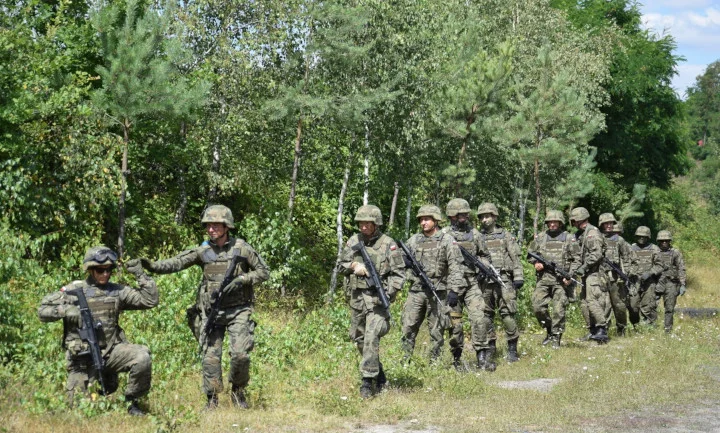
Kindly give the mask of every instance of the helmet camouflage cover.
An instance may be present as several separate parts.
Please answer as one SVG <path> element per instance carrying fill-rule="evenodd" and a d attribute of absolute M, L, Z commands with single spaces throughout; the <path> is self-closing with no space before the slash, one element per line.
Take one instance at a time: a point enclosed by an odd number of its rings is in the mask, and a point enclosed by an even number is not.
<path fill-rule="evenodd" d="M 583 207 L 577 207 L 571 210 L 570 218 L 571 222 L 574 221 L 583 221 L 589 219 L 590 215 L 587 209 Z"/>
<path fill-rule="evenodd" d="M 657 241 L 672 241 L 672 235 L 670 231 L 666 230 L 662 230 L 658 232 L 657 237 Z"/>
<path fill-rule="evenodd" d="M 635 236 L 641 236 L 650 238 L 651 236 L 651 231 L 649 227 L 645 226 L 640 226 L 636 229 Z"/>
<path fill-rule="evenodd" d="M 92 247 L 86 251 L 83 261 L 83 269 L 86 270 L 98 266 L 105 266 L 110 265 L 115 266 L 116 262 L 118 258 L 116 252 L 105 246 L 102 245 L 98 246 Z"/>
<path fill-rule="evenodd" d="M 612 213 L 604 213 L 599 216 L 598 226 L 599 226 L 607 222 L 612 222 L 613 224 L 617 223 L 617 221 Z"/>
<path fill-rule="evenodd" d="M 492 203 L 487 202 L 483 203 L 479 206 L 477 211 L 477 215 L 480 215 L 489 213 L 496 216 L 500 216 L 499 215 L 497 207 Z"/>
<path fill-rule="evenodd" d="M 417 213 L 416 218 L 421 218 L 419 217 L 427 216 L 432 217 L 436 221 L 442 221 L 442 216 L 440 208 L 434 205 L 424 205 L 419 208 Z"/>
<path fill-rule="evenodd" d="M 446 214 L 449 216 L 455 216 L 461 213 L 470 213 L 471 209 L 468 202 L 466 200 L 459 198 L 454 198 L 447 203 L 446 210 Z"/>
<path fill-rule="evenodd" d="M 381 211 L 377 206 L 371 205 L 363 205 L 358 209 L 354 218 L 355 222 L 373 222 L 375 225 L 380 226 L 383 224 Z"/>
<path fill-rule="evenodd" d="M 565 224 L 565 220 L 564 216 L 562 212 L 558 210 L 549 210 L 546 212 L 546 216 L 544 220 L 545 223 L 552 221 L 558 221 L 563 224 Z"/>
<path fill-rule="evenodd" d="M 233 216 L 231 210 L 227 207 L 223 205 L 212 205 L 207 208 L 204 213 L 202 219 L 202 224 L 211 223 L 224 223 L 228 228 L 233 229 L 234 227 L 234 221 Z"/>
<path fill-rule="evenodd" d="M 618 233 L 623 233 L 623 226 L 622 222 L 616 222 L 613 227 L 613 232 Z"/>

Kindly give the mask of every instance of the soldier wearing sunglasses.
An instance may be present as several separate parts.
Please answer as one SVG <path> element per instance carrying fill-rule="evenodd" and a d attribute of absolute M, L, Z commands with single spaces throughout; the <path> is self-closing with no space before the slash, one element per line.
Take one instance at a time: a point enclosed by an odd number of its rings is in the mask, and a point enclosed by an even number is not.
<path fill-rule="evenodd" d="M 88 274 L 85 280 L 74 281 L 44 298 L 38 310 L 39 319 L 44 322 L 63 320 L 63 346 L 66 350 L 68 378 L 66 387 L 69 404 L 73 405 L 76 393 L 86 393 L 90 382 L 94 382 L 98 377 L 91 355 L 88 342 L 81 338 L 80 331 L 83 325 L 77 296 L 70 296 L 76 291 L 82 291 L 87 302 L 94 324 L 101 323 L 95 330 L 103 364 L 101 380 L 104 389 L 101 393 L 110 394 L 118 389 L 118 373 L 127 371 L 128 375 L 125 397 L 129 404 L 128 413 L 137 417 L 145 414 L 138 404 L 138 399 L 148 393 L 151 385 L 151 356 L 148 347 L 129 343 L 119 323 L 121 311 L 150 309 L 158 305 L 159 298 L 155 281 L 145 274 L 138 260 L 128 262 L 127 270 L 137 278 L 139 289 L 109 282 L 118 258 L 114 251 L 104 246 L 89 248 L 83 260 L 83 268 Z"/>

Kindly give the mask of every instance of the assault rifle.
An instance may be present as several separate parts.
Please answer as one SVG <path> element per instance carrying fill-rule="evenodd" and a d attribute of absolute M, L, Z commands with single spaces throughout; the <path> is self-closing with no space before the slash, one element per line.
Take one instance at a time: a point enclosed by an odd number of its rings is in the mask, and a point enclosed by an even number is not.
<path fill-rule="evenodd" d="M 638 289 L 634 282 L 632 278 L 631 278 L 625 273 L 622 270 L 619 266 L 611 261 L 606 257 L 604 257 L 604 261 L 612 270 L 618 277 L 624 281 L 627 288 L 632 295 L 638 293 Z"/>
<path fill-rule="evenodd" d="M 478 270 L 480 274 L 479 276 L 486 278 L 500 285 L 504 288 L 506 287 L 500 276 L 499 272 L 494 268 L 491 264 L 487 266 L 482 263 L 475 255 L 471 253 L 465 248 L 461 245 L 457 244 L 462 254 L 466 264 Z"/>
<path fill-rule="evenodd" d="M 226 288 L 235 278 L 234 274 L 236 266 L 245 258 L 239 255 L 234 255 L 226 272 L 218 290 L 211 295 L 210 306 L 210 310 L 206 317 L 205 323 L 202 332 L 200 336 L 201 348 L 204 348 L 208 338 L 213 330 L 220 308 L 220 306 L 226 294 Z"/>
<path fill-rule="evenodd" d="M 528 251 L 527 255 L 527 259 L 534 259 L 536 262 L 541 263 L 546 270 L 557 276 L 570 281 L 574 284 L 583 287 L 582 282 L 572 277 L 570 273 L 560 268 L 555 262 L 547 260 L 539 254 Z"/>
<path fill-rule="evenodd" d="M 368 254 L 363 241 L 359 240 L 357 244 L 352 247 L 353 250 L 360 252 L 366 269 L 368 274 L 366 280 L 369 287 L 373 288 L 377 291 L 378 297 L 384 309 L 389 310 L 390 306 L 389 300 L 380 280 L 379 275 L 374 264 Z"/>
<path fill-rule="evenodd" d="M 440 312 L 449 315 L 451 310 L 448 306 L 445 305 L 438 295 L 435 287 L 425 272 L 423 266 L 417 260 L 414 255 L 404 242 L 400 241 L 396 241 L 404 253 L 404 259 L 406 267 L 410 268 L 419 279 L 421 284 L 424 289 L 430 291 L 437 301 L 439 307 L 442 307 Z"/>
<path fill-rule="evenodd" d="M 79 355 L 85 355 L 90 354 L 92 359 L 94 370 L 101 387 L 103 395 L 107 394 L 104 382 L 103 375 L 105 364 L 102 354 L 97 334 L 102 331 L 102 323 L 99 321 L 95 321 L 90 310 L 86 298 L 82 289 L 75 289 L 64 292 L 68 295 L 77 297 L 80 314 L 80 326 L 78 330 L 80 338 L 88 344 L 88 351 L 79 353 Z"/>

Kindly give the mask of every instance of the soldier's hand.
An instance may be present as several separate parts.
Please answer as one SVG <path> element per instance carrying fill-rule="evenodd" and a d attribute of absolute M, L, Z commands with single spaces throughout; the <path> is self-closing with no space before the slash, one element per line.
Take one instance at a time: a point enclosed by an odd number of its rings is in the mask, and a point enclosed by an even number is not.
<path fill-rule="evenodd" d="M 681 285 L 679 289 L 679 295 L 682 296 L 684 295 L 686 291 L 686 287 L 685 285 Z"/>
<path fill-rule="evenodd" d="M 368 276 L 368 273 L 366 268 L 364 264 L 360 263 L 358 263 L 353 267 L 353 271 L 356 276 Z"/>
<path fill-rule="evenodd" d="M 515 290 L 519 290 L 523 287 L 524 283 L 524 281 L 522 280 L 516 280 L 512 283 Z"/>
<path fill-rule="evenodd" d="M 585 276 L 586 270 L 587 269 L 583 266 L 580 266 L 575 272 L 575 274 L 578 278 L 579 279 Z"/>
<path fill-rule="evenodd" d="M 649 272 L 644 272 L 640 277 L 640 283 L 645 282 L 651 279 L 652 278 L 652 274 Z"/>
<path fill-rule="evenodd" d="M 453 308 L 457 306 L 459 301 L 459 298 L 457 293 L 451 290 L 450 290 L 447 296 L 447 302 L 448 306 L 453 307 Z"/>
<path fill-rule="evenodd" d="M 562 283 L 563 281 L 563 285 L 568 286 L 572 283 L 572 281 L 565 278 L 563 278 Z"/>
<path fill-rule="evenodd" d="M 74 305 L 71 305 L 65 308 L 64 315 L 65 319 L 67 320 L 69 324 L 75 325 L 79 327 L 81 326 L 81 317 L 79 307 Z"/>
<path fill-rule="evenodd" d="M 128 261 L 125 265 L 126 270 L 137 277 L 143 274 L 144 274 L 144 270 L 140 260 L 138 259 L 135 259 Z"/>
<path fill-rule="evenodd" d="M 541 263 L 540 262 L 536 262 L 534 265 L 535 270 L 538 272 L 539 272 L 543 271 L 544 267 L 545 266 Z"/>
<path fill-rule="evenodd" d="M 152 264 L 153 262 L 146 258 L 142 258 L 138 259 L 142 267 L 147 270 L 152 270 Z"/>

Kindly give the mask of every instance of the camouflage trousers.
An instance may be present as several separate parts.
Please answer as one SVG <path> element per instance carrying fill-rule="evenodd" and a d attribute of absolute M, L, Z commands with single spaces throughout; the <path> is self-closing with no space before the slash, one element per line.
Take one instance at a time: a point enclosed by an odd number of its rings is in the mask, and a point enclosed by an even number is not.
<path fill-rule="evenodd" d="M 588 328 L 591 329 L 595 327 L 607 327 L 608 312 L 610 308 L 610 299 L 605 279 L 600 277 L 600 274 L 596 272 L 587 276 L 584 280 L 584 285 L 580 292 L 580 302 L 581 310 Z"/>
<path fill-rule="evenodd" d="M 466 309 L 471 328 L 471 342 L 473 347 L 476 352 L 480 350 L 489 348 L 488 333 L 487 323 L 485 319 L 485 302 L 482 291 L 477 282 L 474 276 L 467 278 L 468 288 L 464 294 L 460 296 L 459 302 L 457 306 L 452 308 L 451 316 L 452 320 L 451 337 L 449 343 L 452 352 L 457 358 L 462 353 L 464 342 L 464 334 L 462 318 L 463 316 L 463 308 Z"/>
<path fill-rule="evenodd" d="M 430 355 L 431 359 L 435 359 L 440 356 L 444 342 L 444 331 L 451 327 L 450 318 L 442 311 L 444 304 L 438 305 L 438 302 L 433 295 L 424 291 L 409 291 L 402 315 L 402 345 L 406 357 L 412 356 L 420 327 L 423 321 L 427 319 L 429 333 L 432 343 L 430 350 Z M 446 291 L 439 291 L 438 296 L 443 302 L 446 297 Z"/>
<path fill-rule="evenodd" d="M 233 385 L 244 389 L 249 382 L 250 362 L 250 353 L 254 347 L 254 331 L 256 324 L 252 319 L 252 307 L 245 305 L 221 310 L 217 317 L 216 325 L 207 338 L 202 358 L 202 374 L 203 378 L 202 385 L 203 392 L 207 395 L 220 394 L 223 390 L 223 383 L 221 362 L 224 337 L 227 332 L 230 338 L 229 344 L 230 360 L 229 382 Z"/>
<path fill-rule="evenodd" d="M 665 331 L 670 332 L 673 327 L 674 310 L 679 294 L 679 284 L 667 279 L 666 280 L 662 280 L 656 285 L 655 290 L 656 298 L 661 297 L 663 298 L 664 312 L 664 327 Z"/>
<path fill-rule="evenodd" d="M 381 337 L 386 335 L 390 327 L 390 313 L 380 305 L 373 305 L 372 308 L 367 308 L 364 302 L 351 302 L 351 327 L 349 333 L 350 338 L 355 344 L 361 356 L 360 370 L 363 378 L 377 378 L 380 368 L 379 346 Z"/>
<path fill-rule="evenodd" d="M 653 282 L 640 285 L 638 292 L 635 296 L 630 296 L 630 301 L 629 314 L 631 322 L 635 325 L 641 321 L 653 326 L 657 319 L 657 301 L 655 293 L 656 289 L 656 284 Z"/>
<path fill-rule="evenodd" d="M 105 365 L 103 379 L 107 394 L 115 392 L 119 386 L 118 373 L 128 372 L 127 384 L 124 395 L 128 398 L 138 398 L 147 394 L 151 386 L 152 364 L 150 351 L 146 346 L 127 343 L 117 343 L 110 351 L 104 355 Z M 72 356 L 68 350 L 66 354 L 68 377 L 66 387 L 68 400 L 71 405 L 76 392 L 85 393 L 90 382 L 94 382 L 97 375 L 94 369 L 92 360 L 90 355 L 78 357 Z"/>
<path fill-rule="evenodd" d="M 568 303 L 565 285 L 559 283 L 551 284 L 546 284 L 542 283 L 537 285 L 533 292 L 532 299 L 533 308 L 535 316 L 542 327 L 550 330 L 551 334 L 556 335 L 564 333 L 566 318 L 566 310 Z M 552 306 L 552 313 L 549 307 Z"/>
<path fill-rule="evenodd" d="M 613 315 L 614 315 L 618 332 L 621 333 L 627 327 L 628 315 L 629 293 L 623 282 L 612 279 L 608 283 L 609 289 L 608 293 L 610 301 L 606 321 L 609 327 Z"/>
<path fill-rule="evenodd" d="M 493 342 L 497 338 L 494 325 L 495 310 L 498 310 L 502 320 L 507 340 L 513 340 L 519 337 L 518 327 L 515 318 L 515 314 L 517 311 L 517 294 L 511 282 L 503 274 L 502 279 L 506 287 L 496 283 L 486 282 L 482 287 L 485 304 L 485 319 L 488 332 L 488 339 Z"/>

